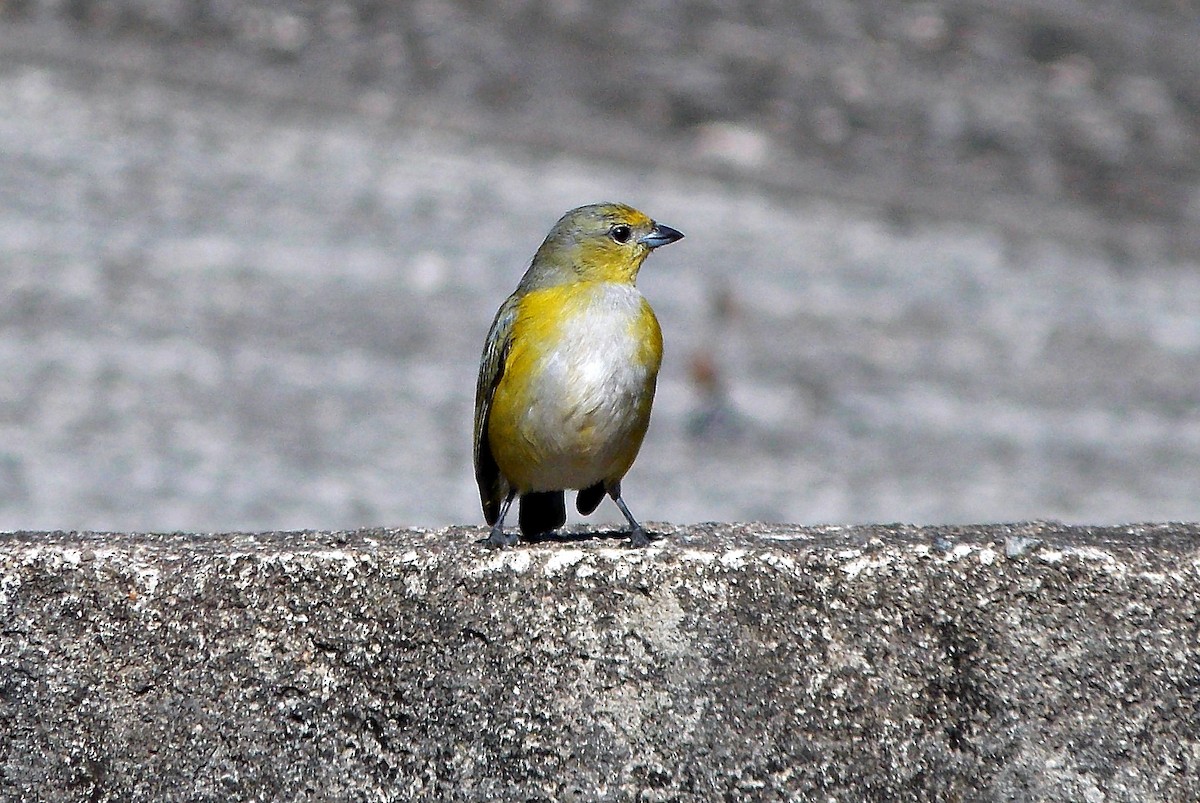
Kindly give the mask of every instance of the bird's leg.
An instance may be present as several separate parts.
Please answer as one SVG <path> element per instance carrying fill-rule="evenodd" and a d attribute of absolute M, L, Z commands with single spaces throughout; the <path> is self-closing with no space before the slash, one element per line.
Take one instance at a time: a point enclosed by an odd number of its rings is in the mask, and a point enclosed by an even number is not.
<path fill-rule="evenodd" d="M 631 528 L 630 535 L 630 546 L 636 548 L 648 546 L 650 542 L 645 531 L 632 515 L 627 506 L 621 498 L 620 486 L 618 482 L 607 491 L 629 523 Z"/>
<path fill-rule="evenodd" d="M 484 544 L 490 548 L 497 548 L 515 545 L 518 540 L 517 534 L 509 535 L 504 534 L 504 521 L 507 513 L 516 495 L 516 489 L 511 489 L 508 494 L 502 506 L 497 520 L 493 526 Z"/>

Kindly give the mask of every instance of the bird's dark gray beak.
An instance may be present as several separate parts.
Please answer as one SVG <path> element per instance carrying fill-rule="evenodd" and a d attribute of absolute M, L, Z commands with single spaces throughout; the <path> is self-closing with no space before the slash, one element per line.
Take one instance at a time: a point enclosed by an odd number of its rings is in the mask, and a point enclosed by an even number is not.
<path fill-rule="evenodd" d="M 685 237 L 681 232 L 668 226 L 656 223 L 648 234 L 639 239 L 639 242 L 646 245 L 652 249 L 673 243 Z"/>

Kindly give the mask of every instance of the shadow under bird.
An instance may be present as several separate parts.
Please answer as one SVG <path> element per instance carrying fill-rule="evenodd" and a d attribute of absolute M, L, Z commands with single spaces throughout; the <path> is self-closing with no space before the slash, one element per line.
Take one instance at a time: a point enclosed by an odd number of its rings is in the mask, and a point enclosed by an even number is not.
<path fill-rule="evenodd" d="M 621 481 L 635 460 L 647 429 L 662 355 L 662 333 L 654 312 L 635 284 L 639 270 L 652 250 L 683 238 L 683 234 L 622 203 L 586 205 L 568 212 L 550 230 L 513 294 L 499 308 L 485 342 L 477 385 L 474 432 L 474 466 L 485 519 L 492 528 L 486 542 L 491 547 L 514 545 L 518 538 L 503 531 L 506 514 L 518 494 L 520 533 L 527 538 L 555 530 L 566 522 L 565 490 L 577 490 L 576 507 L 582 515 L 592 514 L 607 493 L 630 524 L 630 545 L 640 548 L 650 541 L 621 497 Z"/>

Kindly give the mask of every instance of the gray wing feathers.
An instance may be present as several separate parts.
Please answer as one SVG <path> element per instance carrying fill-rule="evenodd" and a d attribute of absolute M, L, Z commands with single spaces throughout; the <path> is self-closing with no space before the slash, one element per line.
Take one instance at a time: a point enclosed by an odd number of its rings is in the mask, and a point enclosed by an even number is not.
<path fill-rule="evenodd" d="M 514 295 L 505 301 L 497 313 L 485 343 L 476 390 L 474 432 L 474 458 L 475 472 L 485 519 L 490 524 L 494 524 L 499 515 L 500 506 L 508 492 L 508 481 L 501 475 L 491 451 L 488 439 L 487 424 L 494 392 L 503 374 L 505 360 L 511 341 L 512 330 L 517 311 L 518 297 Z"/>

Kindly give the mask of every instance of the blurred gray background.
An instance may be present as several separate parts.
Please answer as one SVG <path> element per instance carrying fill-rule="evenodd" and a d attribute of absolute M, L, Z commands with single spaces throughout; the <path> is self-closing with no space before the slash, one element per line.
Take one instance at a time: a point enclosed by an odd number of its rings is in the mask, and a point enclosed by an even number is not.
<path fill-rule="evenodd" d="M 626 200 L 688 236 L 650 259 L 639 283 L 662 319 L 668 352 L 649 436 L 625 487 L 632 510 L 645 520 L 952 523 L 1053 517 L 1085 524 L 1200 517 L 1200 13 L 1194 3 L 1167 0 L 890 3 L 840 0 L 745 2 L 232 2 L 228 0 L 4 0 L 0 11 L 0 529 L 212 530 L 450 524 L 481 520 L 470 464 L 472 399 L 479 351 L 492 316 L 550 226 L 566 208 L 599 200 Z"/>

